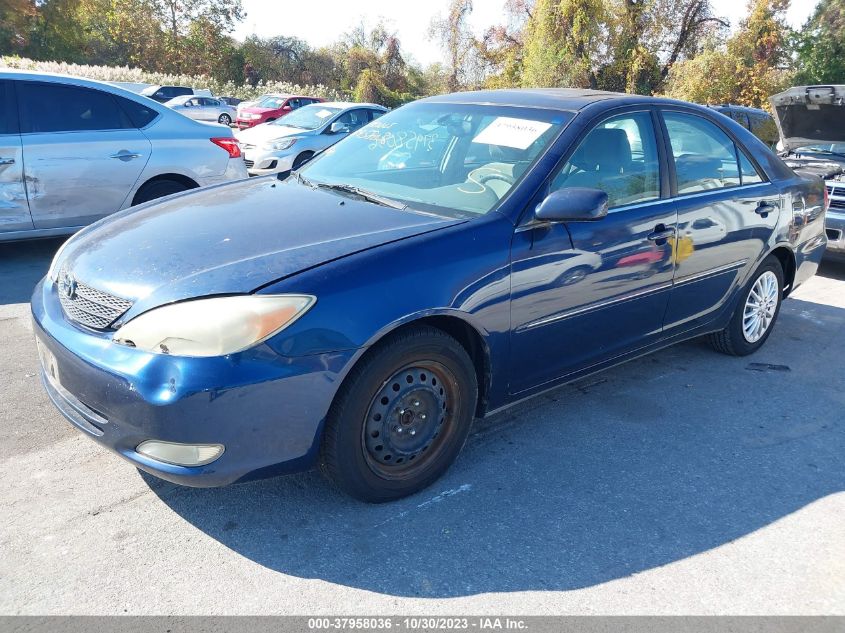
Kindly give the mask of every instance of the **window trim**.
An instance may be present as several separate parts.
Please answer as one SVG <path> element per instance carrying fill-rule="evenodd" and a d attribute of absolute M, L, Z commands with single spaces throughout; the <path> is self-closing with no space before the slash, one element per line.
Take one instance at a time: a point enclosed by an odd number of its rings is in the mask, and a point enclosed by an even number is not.
<path fill-rule="evenodd" d="M 694 196 L 705 195 L 720 192 L 738 190 L 770 183 L 771 180 L 765 170 L 760 167 L 759 163 L 738 139 L 732 131 L 715 118 L 699 111 L 677 106 L 666 106 L 660 105 L 657 110 L 663 132 L 666 155 L 666 161 L 670 172 L 671 198 L 676 199 L 684 199 Z M 680 114 L 689 116 L 698 117 L 714 125 L 724 133 L 734 145 L 735 152 L 742 150 L 762 179 L 759 183 L 742 184 L 741 170 L 739 166 L 739 161 L 737 155 L 737 165 L 740 181 L 739 185 L 703 191 L 679 194 L 677 190 L 677 176 L 674 155 L 671 146 L 671 142 L 665 120 L 665 116 L 667 112 Z M 740 124 L 727 116 L 733 123 Z"/>
<path fill-rule="evenodd" d="M 71 88 L 81 90 L 90 90 L 108 96 L 114 105 L 116 111 L 127 126 L 115 128 L 107 128 L 87 130 L 32 131 L 29 111 L 24 108 L 22 103 L 23 95 L 21 91 L 17 90 L 15 95 L 19 113 L 19 133 L 23 136 L 49 134 L 71 134 L 90 133 L 117 132 L 129 130 L 139 130 L 134 125 L 128 115 L 111 92 L 98 88 L 57 81 L 27 81 L 21 82 L 28 85 L 35 85 L 52 87 Z"/>

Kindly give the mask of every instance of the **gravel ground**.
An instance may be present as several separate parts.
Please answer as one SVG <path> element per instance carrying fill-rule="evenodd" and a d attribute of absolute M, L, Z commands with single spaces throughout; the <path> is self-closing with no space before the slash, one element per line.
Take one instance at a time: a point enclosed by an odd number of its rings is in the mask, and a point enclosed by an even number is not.
<path fill-rule="evenodd" d="M 27 303 L 32 287 L 45 272 L 57 241 L 0 245 L 0 482 L 0 614 L 482 614 L 845 614 L 845 266 L 827 265 L 787 302 L 768 345 L 750 359 L 718 355 L 698 341 L 679 345 L 560 389 L 478 424 L 459 461 L 432 489 L 390 505 L 366 506 L 344 497 L 312 473 L 217 489 L 186 489 L 143 475 L 75 430 L 52 408 L 40 385 Z"/>

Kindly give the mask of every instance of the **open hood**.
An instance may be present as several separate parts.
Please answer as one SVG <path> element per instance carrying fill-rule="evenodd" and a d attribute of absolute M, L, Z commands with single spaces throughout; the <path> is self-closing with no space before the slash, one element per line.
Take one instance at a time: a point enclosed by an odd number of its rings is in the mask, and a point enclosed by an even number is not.
<path fill-rule="evenodd" d="M 770 98 L 784 149 L 792 151 L 799 147 L 814 144 L 834 144 L 845 143 L 845 85 L 831 85 L 829 86 L 800 86 L 791 88 Z"/>

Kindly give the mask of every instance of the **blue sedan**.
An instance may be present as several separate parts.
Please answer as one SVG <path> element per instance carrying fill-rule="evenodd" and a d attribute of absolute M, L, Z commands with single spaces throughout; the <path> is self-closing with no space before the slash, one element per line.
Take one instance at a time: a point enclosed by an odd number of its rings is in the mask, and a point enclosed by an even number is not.
<path fill-rule="evenodd" d="M 670 100 L 579 90 L 513 90 L 454 94 L 417 101 L 374 120 L 290 175 L 265 177 L 180 194 L 119 213 L 80 231 L 61 248 L 31 301 L 45 388 L 58 409 L 81 431 L 143 470 L 181 485 L 216 486 L 318 466 L 339 488 L 360 499 L 379 503 L 416 492 L 439 478 L 459 454 L 474 421 L 533 395 L 679 341 L 706 335 L 718 351 L 743 356 L 759 349 L 771 333 L 783 299 L 815 273 L 825 248 L 823 182 L 800 179 L 746 129 L 709 109 Z"/>

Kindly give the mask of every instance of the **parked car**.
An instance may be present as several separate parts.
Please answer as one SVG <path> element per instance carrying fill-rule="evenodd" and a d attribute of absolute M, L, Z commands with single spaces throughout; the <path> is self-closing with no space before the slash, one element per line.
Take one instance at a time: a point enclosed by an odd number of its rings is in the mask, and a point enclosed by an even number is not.
<path fill-rule="evenodd" d="M 150 98 L 160 103 L 164 103 L 176 97 L 194 95 L 193 88 L 181 86 L 169 86 L 153 85 L 141 90 L 140 94 Z"/>
<path fill-rule="evenodd" d="M 229 106 L 236 107 L 243 101 L 241 99 L 227 96 L 221 97 L 215 97 Z"/>
<path fill-rule="evenodd" d="M 779 139 L 778 129 L 772 115 L 764 110 L 744 106 L 724 104 L 709 106 L 713 109 L 731 118 L 750 131 L 761 140 L 770 148 L 774 149 Z"/>
<path fill-rule="evenodd" d="M 259 102 L 263 100 L 268 97 L 273 96 L 272 94 L 264 94 L 253 100 L 242 101 L 237 104 L 237 118 L 240 118 L 242 111 L 246 108 L 255 106 Z"/>
<path fill-rule="evenodd" d="M 237 117 L 237 124 L 240 129 L 251 127 L 276 120 L 303 106 L 324 101 L 322 98 L 281 94 L 275 94 L 266 96 L 253 106 L 238 108 Z"/>
<path fill-rule="evenodd" d="M 828 242 L 825 256 L 829 259 L 845 261 L 845 85 L 796 86 L 771 98 L 782 140 L 784 162 L 797 172 L 810 177 L 824 179 L 829 199 L 829 206 L 825 220 Z M 801 216 L 805 211 L 799 207 L 795 211 Z"/>
<path fill-rule="evenodd" d="M 69 234 L 121 209 L 188 189 L 247 177 L 238 144 L 229 128 L 192 121 L 162 105 L 118 87 L 94 81 L 43 73 L 0 70 L 0 241 Z"/>
<path fill-rule="evenodd" d="M 182 96 L 167 101 L 164 105 L 188 117 L 196 120 L 216 122 L 228 126 L 232 123 L 236 115 L 235 108 L 215 98 L 210 97 Z"/>
<path fill-rule="evenodd" d="M 244 153 L 244 159 L 250 175 L 261 175 L 297 169 L 317 153 L 331 146 L 349 134 L 358 130 L 368 123 L 384 114 L 388 110 L 381 105 L 344 102 L 330 102 L 304 106 L 282 119 L 237 132 L 236 136 Z"/>
<path fill-rule="evenodd" d="M 31 305 L 46 389 L 55 404 L 76 427 L 142 470 L 183 485 L 214 486 L 317 466 L 342 489 L 358 498 L 379 503 L 410 494 L 434 482 L 457 457 L 474 420 L 545 390 L 681 340 L 707 335 L 717 351 L 740 356 L 756 352 L 771 334 L 783 299 L 815 273 L 824 248 L 824 186 L 800 177 L 745 128 L 703 106 L 649 97 L 557 89 L 468 92 L 428 98 L 394 110 L 325 151 L 286 179 L 266 177 L 178 195 L 81 231 L 65 245 L 34 292 Z M 397 146 L 423 153 L 443 134 L 440 160 L 427 167 L 377 168 Z M 649 254 L 634 266 L 619 263 L 636 252 Z M 573 281 L 567 264 L 582 269 Z"/>

